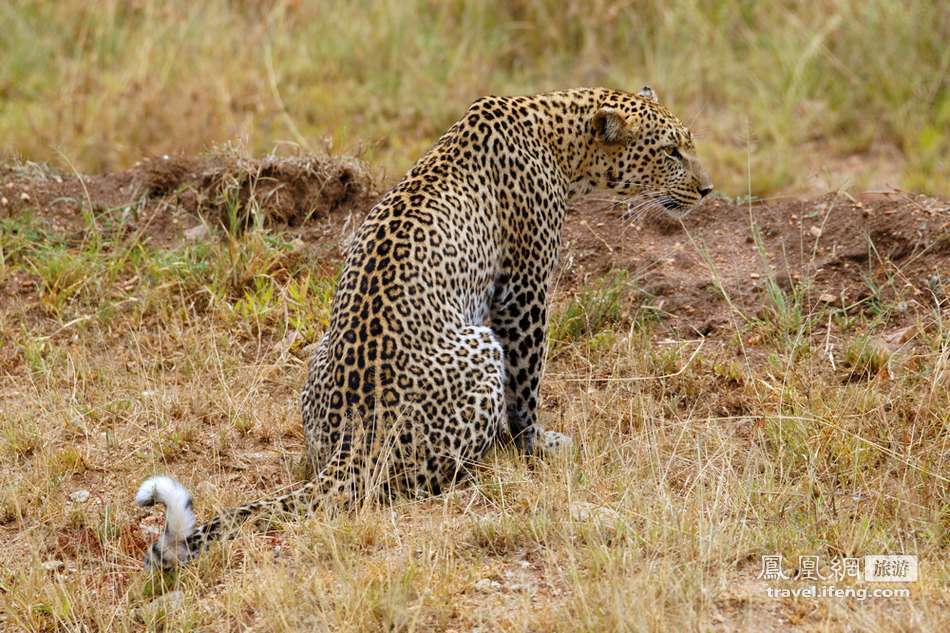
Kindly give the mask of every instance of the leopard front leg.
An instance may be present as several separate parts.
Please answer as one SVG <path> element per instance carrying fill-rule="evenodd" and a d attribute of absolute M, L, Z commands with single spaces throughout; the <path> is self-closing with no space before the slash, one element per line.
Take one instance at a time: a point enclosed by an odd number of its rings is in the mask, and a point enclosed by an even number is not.
<path fill-rule="evenodd" d="M 530 281 L 531 274 L 518 275 L 503 275 L 498 279 L 489 317 L 492 329 L 504 348 L 506 369 L 506 400 L 510 433 L 516 444 L 526 453 L 560 451 L 571 445 L 570 437 L 543 429 L 537 424 L 540 381 L 546 347 L 546 290 L 542 284 Z"/>

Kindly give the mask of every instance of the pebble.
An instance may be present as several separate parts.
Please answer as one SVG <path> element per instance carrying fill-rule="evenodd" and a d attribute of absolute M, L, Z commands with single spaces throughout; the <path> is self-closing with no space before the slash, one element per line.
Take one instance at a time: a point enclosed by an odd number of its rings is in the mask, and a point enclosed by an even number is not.
<path fill-rule="evenodd" d="M 882 340 L 889 348 L 897 348 L 911 340 L 917 333 L 917 325 L 911 325 L 906 327 L 898 329 L 883 335 Z"/>
<path fill-rule="evenodd" d="M 48 560 L 41 563 L 42 568 L 46 571 L 53 572 L 58 571 L 64 567 L 63 561 L 57 560 Z"/>
<path fill-rule="evenodd" d="M 70 501 L 77 503 L 84 503 L 89 500 L 91 493 L 87 490 L 82 489 L 72 492 L 69 496 Z"/>
<path fill-rule="evenodd" d="M 502 584 L 489 578 L 484 578 L 479 580 L 473 585 L 477 592 L 488 593 L 502 589 Z"/>
<path fill-rule="evenodd" d="M 596 521 L 607 521 L 612 522 L 619 519 L 619 515 L 616 511 L 604 506 L 599 506 L 586 502 L 579 501 L 570 504 L 570 513 L 572 520 L 581 522 Z"/>
<path fill-rule="evenodd" d="M 199 241 L 205 238 L 208 233 L 208 226 L 205 224 L 199 224 L 194 227 L 185 230 L 184 233 L 185 238 L 190 241 Z"/>

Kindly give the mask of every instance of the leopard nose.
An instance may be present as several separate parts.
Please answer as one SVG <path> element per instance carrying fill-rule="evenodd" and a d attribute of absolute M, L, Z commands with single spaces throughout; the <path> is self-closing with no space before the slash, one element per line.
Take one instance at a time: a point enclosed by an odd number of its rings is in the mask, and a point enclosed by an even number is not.
<path fill-rule="evenodd" d="M 703 187 L 698 190 L 700 194 L 703 197 L 705 197 L 714 190 L 712 186 L 706 186 L 708 187 Z"/>

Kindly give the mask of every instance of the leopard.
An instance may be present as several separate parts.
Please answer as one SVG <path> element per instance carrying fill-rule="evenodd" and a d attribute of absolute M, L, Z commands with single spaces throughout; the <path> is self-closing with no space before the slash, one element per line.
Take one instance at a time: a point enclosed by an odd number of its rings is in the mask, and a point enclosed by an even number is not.
<path fill-rule="evenodd" d="M 493 446 L 507 445 L 528 458 L 570 453 L 573 439 L 539 425 L 539 405 L 552 279 L 559 256 L 562 228 L 570 202 L 586 194 L 607 192 L 621 199 L 643 198 L 677 218 L 695 209 L 714 187 L 698 159 L 691 131 L 645 86 L 637 93 L 605 88 L 580 88 L 527 96 L 488 96 L 477 99 L 398 182 L 377 201 L 349 241 L 333 298 L 329 323 L 311 356 L 300 400 L 306 455 L 312 474 L 294 487 L 225 511 L 197 526 L 190 491 L 164 474 L 146 479 L 135 496 L 139 506 L 165 505 L 165 528 L 146 553 L 146 566 L 165 570 L 189 562 L 216 541 L 234 537 L 251 516 L 313 513 L 321 505 L 344 507 L 372 497 L 438 495 L 471 474 Z"/>

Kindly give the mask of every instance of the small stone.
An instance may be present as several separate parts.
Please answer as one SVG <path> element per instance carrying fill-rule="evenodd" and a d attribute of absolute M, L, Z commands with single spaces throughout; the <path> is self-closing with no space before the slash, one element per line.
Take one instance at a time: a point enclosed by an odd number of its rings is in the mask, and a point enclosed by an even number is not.
<path fill-rule="evenodd" d="M 599 522 L 615 521 L 619 519 L 619 515 L 616 511 L 604 506 L 599 506 L 586 502 L 579 501 L 570 504 L 570 512 L 572 520 L 582 522 L 588 522 L 592 521 Z"/>
<path fill-rule="evenodd" d="M 190 241 L 199 241 L 205 238 L 208 233 L 208 226 L 202 223 L 184 231 L 185 238 Z"/>
<path fill-rule="evenodd" d="M 829 293 L 822 293 L 818 298 L 819 301 L 823 303 L 830 304 L 835 303 L 837 299 L 835 296 Z"/>
<path fill-rule="evenodd" d="M 475 590 L 484 593 L 488 593 L 502 589 L 502 584 L 489 578 L 484 578 L 477 581 L 474 586 Z"/>
<path fill-rule="evenodd" d="M 25 202 L 29 202 L 30 201 L 30 197 L 28 193 L 24 192 L 22 193 L 21 193 L 19 197 L 21 201 Z"/>
<path fill-rule="evenodd" d="M 46 571 L 55 572 L 61 570 L 64 566 L 63 561 L 57 560 L 48 560 L 41 563 L 42 568 Z"/>
<path fill-rule="evenodd" d="M 754 280 L 759 279 L 761 275 L 758 273 L 752 272 L 754 273 L 750 273 L 750 278 Z"/>
<path fill-rule="evenodd" d="M 5 197 L 0 197 L 0 205 L 5 206 L 7 206 L 9 203 L 8 199 Z"/>
<path fill-rule="evenodd" d="M 896 348 L 910 341 L 917 333 L 917 329 L 916 325 L 911 325 L 906 327 L 896 330 L 886 334 L 882 337 L 886 345 L 891 348 Z"/>
<path fill-rule="evenodd" d="M 73 502 L 82 504 L 89 500 L 90 496 L 90 492 L 84 489 L 80 489 L 75 491 L 69 495 L 69 499 Z"/>
<path fill-rule="evenodd" d="M 813 237 L 818 238 L 822 235 L 822 230 L 817 226 L 812 225 L 809 229 L 809 232 Z"/>

